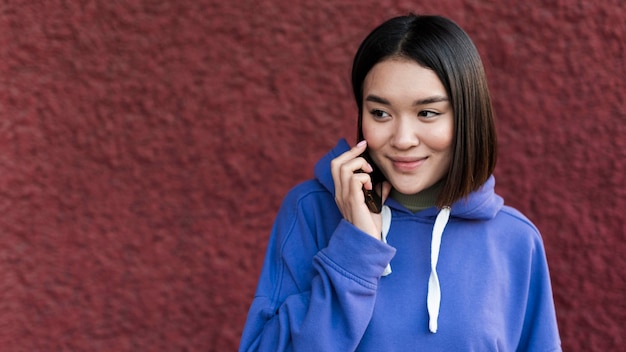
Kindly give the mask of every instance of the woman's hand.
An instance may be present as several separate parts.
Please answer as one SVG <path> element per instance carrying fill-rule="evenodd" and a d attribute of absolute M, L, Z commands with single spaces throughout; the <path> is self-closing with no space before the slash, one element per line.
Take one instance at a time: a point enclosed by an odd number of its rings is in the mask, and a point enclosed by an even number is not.
<path fill-rule="evenodd" d="M 345 219 L 366 233 L 375 238 L 380 239 L 381 235 L 382 219 L 380 214 L 371 213 L 365 203 L 365 198 L 363 192 L 363 188 L 371 190 L 373 186 L 369 174 L 373 169 L 371 165 L 360 155 L 365 151 L 367 145 L 365 141 L 362 141 L 353 148 L 332 160 L 331 165 L 331 170 L 335 188 L 335 200 L 341 213 Z M 382 190 L 374 190 L 382 192 L 381 196 L 384 203 L 391 189 L 391 185 L 385 181 L 382 185 Z"/>

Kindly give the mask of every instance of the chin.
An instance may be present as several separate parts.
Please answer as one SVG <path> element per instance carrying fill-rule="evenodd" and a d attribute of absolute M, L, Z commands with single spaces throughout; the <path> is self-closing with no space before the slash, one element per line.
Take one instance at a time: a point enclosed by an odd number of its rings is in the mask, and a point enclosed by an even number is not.
<path fill-rule="evenodd" d="M 436 184 L 442 178 L 436 179 L 426 179 L 423 177 L 398 177 L 394 178 L 387 178 L 395 190 L 403 194 L 409 195 L 418 193 Z"/>
<path fill-rule="evenodd" d="M 415 184 L 416 183 L 409 185 L 405 184 L 401 184 L 397 186 L 394 185 L 394 189 L 400 193 L 409 195 L 418 193 L 429 187 L 428 185 L 423 185 Z"/>

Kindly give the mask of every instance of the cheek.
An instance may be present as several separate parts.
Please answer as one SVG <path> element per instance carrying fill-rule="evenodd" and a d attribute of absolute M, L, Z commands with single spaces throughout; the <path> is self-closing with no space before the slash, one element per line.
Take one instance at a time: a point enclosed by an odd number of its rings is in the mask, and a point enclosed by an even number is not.
<path fill-rule="evenodd" d="M 381 163 L 380 156 L 379 158 L 380 151 L 383 147 L 388 139 L 388 136 L 386 136 L 383 129 L 377 128 L 371 124 L 364 122 L 362 126 L 363 137 L 367 142 L 367 149 L 370 156 L 373 159 L 374 163 L 380 167 Z"/>
<path fill-rule="evenodd" d="M 386 138 L 382 129 L 380 128 L 375 128 L 371 122 L 363 121 L 362 126 L 362 130 L 364 139 L 368 142 L 368 147 L 370 150 L 379 148 L 383 144 Z"/>
<path fill-rule="evenodd" d="M 434 139 L 432 140 L 430 145 L 431 149 L 439 154 L 441 159 L 441 167 L 447 170 L 452 160 L 452 153 L 453 135 L 454 133 L 451 127 L 448 129 L 444 129 L 438 133 Z"/>
<path fill-rule="evenodd" d="M 451 152 L 452 145 L 454 132 L 452 124 L 444 124 L 433 129 L 430 134 L 428 143 L 431 149 L 436 150 L 442 152 Z"/>

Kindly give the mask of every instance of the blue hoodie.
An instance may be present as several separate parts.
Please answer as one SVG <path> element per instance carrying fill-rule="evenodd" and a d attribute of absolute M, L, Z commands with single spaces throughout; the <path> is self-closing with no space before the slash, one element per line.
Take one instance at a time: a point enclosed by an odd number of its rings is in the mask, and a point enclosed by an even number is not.
<path fill-rule="evenodd" d="M 374 239 L 343 219 L 335 203 L 330 161 L 350 148 L 343 139 L 337 146 L 319 161 L 315 168 L 315 178 L 293 188 L 284 199 L 272 230 L 256 294 L 250 308 L 240 345 L 240 351 L 492 351 L 561 351 L 547 264 L 541 237 L 535 226 L 518 211 L 503 205 L 503 199 L 494 192 L 495 179 L 491 177 L 481 189 L 451 206 L 449 217 L 441 224 L 434 226 L 440 210 L 434 207 L 413 213 L 391 198 L 386 201 L 390 219 L 386 242 Z M 435 243 L 434 227 L 444 227 L 440 248 Z M 428 310 L 427 301 L 441 293 L 434 313 Z M 433 275 L 439 278 L 435 289 L 429 288 Z"/>

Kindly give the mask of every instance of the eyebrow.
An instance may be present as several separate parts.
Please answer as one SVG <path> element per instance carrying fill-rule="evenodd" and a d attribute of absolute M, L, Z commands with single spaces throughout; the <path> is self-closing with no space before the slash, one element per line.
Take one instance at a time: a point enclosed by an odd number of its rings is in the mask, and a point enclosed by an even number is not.
<path fill-rule="evenodd" d="M 439 95 L 428 97 L 423 99 L 419 99 L 413 102 L 413 106 L 423 105 L 441 102 L 446 102 L 450 100 L 447 97 Z M 364 100 L 385 105 L 391 105 L 390 101 L 384 98 L 375 95 L 369 94 Z"/>

